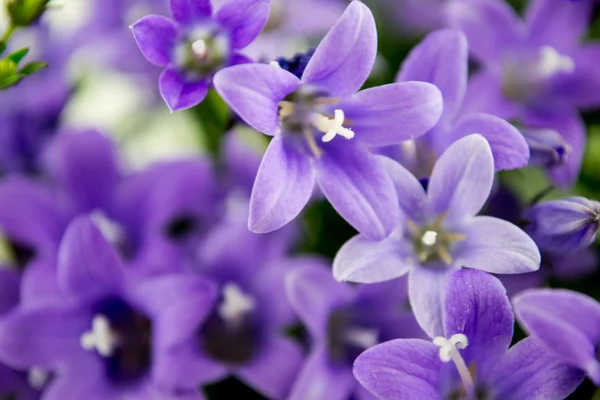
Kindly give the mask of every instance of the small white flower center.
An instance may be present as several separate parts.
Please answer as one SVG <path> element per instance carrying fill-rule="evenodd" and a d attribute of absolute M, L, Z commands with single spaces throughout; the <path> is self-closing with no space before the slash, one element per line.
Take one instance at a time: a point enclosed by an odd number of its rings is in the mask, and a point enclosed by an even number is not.
<path fill-rule="evenodd" d="M 242 291 L 239 286 L 233 283 L 228 283 L 223 286 L 222 292 L 223 298 L 217 309 L 218 314 L 223 320 L 234 323 L 240 321 L 242 317 L 246 315 L 249 312 L 254 310 L 256 306 L 256 302 L 253 298 Z"/>
<path fill-rule="evenodd" d="M 80 339 L 80 343 L 83 349 L 88 350 L 96 350 L 102 357 L 111 357 L 119 341 L 117 336 L 111 329 L 109 320 L 104 315 L 96 315 L 92 322 L 92 329 L 83 334 Z"/>
<path fill-rule="evenodd" d="M 193 42 L 192 42 L 191 46 L 192 50 L 196 56 L 200 59 L 202 59 L 206 57 L 208 52 L 207 46 L 205 41 L 202 39 L 198 39 Z"/>
<path fill-rule="evenodd" d="M 556 73 L 561 72 L 572 72 L 575 66 L 573 61 L 570 57 L 560 54 L 557 50 L 550 46 L 545 46 L 541 48 L 540 52 L 539 71 L 542 76 L 546 77 L 550 77 Z"/>
<path fill-rule="evenodd" d="M 32 367 L 28 372 L 27 376 L 27 380 L 30 386 L 36 389 L 42 389 L 47 382 L 50 376 L 48 372 L 41 368 L 37 367 Z"/>
<path fill-rule="evenodd" d="M 325 134 L 322 138 L 322 142 L 330 142 L 337 134 L 347 139 L 352 139 L 354 136 L 354 132 L 350 129 L 343 127 L 345 116 L 343 110 L 337 108 L 334 112 L 334 118 L 331 119 L 319 113 L 313 114 L 311 122 L 316 128 Z"/>
<path fill-rule="evenodd" d="M 468 338 L 463 334 L 454 334 L 448 339 L 441 337 L 434 338 L 433 343 L 440 347 L 439 353 L 440 359 L 444 362 L 448 362 L 453 361 L 460 376 L 466 393 L 472 397 L 474 390 L 474 382 L 470 372 L 464 360 L 460 354 L 459 349 L 465 349 L 468 345 Z"/>
<path fill-rule="evenodd" d="M 353 327 L 345 332 L 343 337 L 347 344 L 350 344 L 363 349 L 367 349 L 374 346 L 379 343 L 379 334 L 378 330 L 374 329 Z"/>
<path fill-rule="evenodd" d="M 423 234 L 421 238 L 421 242 L 426 246 L 431 247 L 429 246 L 433 246 L 436 244 L 437 240 L 438 233 L 434 231 L 428 230 Z"/>
<path fill-rule="evenodd" d="M 281 68 L 280 64 L 276 61 L 271 61 L 269 64 L 270 66 L 278 68 Z"/>
<path fill-rule="evenodd" d="M 107 241 L 114 245 L 121 243 L 125 235 L 125 234 L 120 224 L 106 216 L 104 212 L 100 210 L 94 210 L 89 216 L 96 225 L 103 235 Z"/>

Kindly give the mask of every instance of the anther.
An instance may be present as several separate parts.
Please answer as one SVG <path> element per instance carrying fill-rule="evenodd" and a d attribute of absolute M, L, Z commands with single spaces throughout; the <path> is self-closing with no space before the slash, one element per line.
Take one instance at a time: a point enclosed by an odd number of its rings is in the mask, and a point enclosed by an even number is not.
<path fill-rule="evenodd" d="M 334 112 L 334 118 L 331 119 L 321 114 L 316 113 L 313 115 L 312 122 L 317 129 L 325 133 L 321 140 L 324 142 L 329 142 L 337 135 L 343 136 L 347 139 L 352 139 L 354 136 L 354 132 L 348 128 L 342 127 L 345 120 L 345 116 L 343 110 L 337 108 Z"/>
<path fill-rule="evenodd" d="M 111 357 L 118 344 L 118 338 L 111 329 L 109 320 L 104 315 L 96 315 L 92 322 L 92 330 L 86 332 L 81 336 L 80 343 L 83 349 L 88 350 L 96 349 L 99 354 L 104 357 Z"/>
<path fill-rule="evenodd" d="M 218 307 L 217 311 L 220 317 L 227 321 L 234 323 L 239 322 L 241 318 L 249 312 L 255 309 L 256 304 L 253 298 L 243 293 L 239 286 L 233 283 L 228 283 L 224 285 L 222 290 L 223 300 Z"/>
<path fill-rule="evenodd" d="M 421 240 L 422 243 L 427 246 L 433 246 L 435 245 L 437 241 L 438 233 L 434 231 L 428 230 L 422 235 Z"/>
<path fill-rule="evenodd" d="M 440 347 L 439 354 L 441 361 L 446 362 L 452 361 L 455 365 L 460 376 L 466 393 L 472 397 L 474 390 L 474 382 L 471 374 L 464 360 L 460 354 L 459 349 L 465 349 L 468 345 L 468 338 L 463 334 L 454 334 L 448 339 L 441 337 L 434 338 L 433 343 Z"/>

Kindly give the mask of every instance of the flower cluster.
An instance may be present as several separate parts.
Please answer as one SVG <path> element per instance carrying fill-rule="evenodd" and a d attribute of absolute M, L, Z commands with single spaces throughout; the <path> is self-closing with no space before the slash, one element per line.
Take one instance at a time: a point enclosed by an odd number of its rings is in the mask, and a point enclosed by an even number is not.
<path fill-rule="evenodd" d="M 587 32 L 594 17 L 592 1 L 530 0 L 521 16 L 504 0 L 393 1 L 327 0 L 88 0 L 87 15 L 79 9 L 77 27 L 52 19 L 67 11 L 44 3 L 32 36 L 50 67 L 0 94 L 0 267 L 0 398 L 27 400 L 213 399 L 248 398 L 279 400 L 519 400 L 589 398 L 600 384 L 600 304 L 595 297 L 599 277 L 594 243 L 600 224 L 599 177 L 586 171 L 585 153 L 594 154 L 593 133 L 586 151 L 586 122 L 593 132 L 600 100 L 600 42 Z M 103 101 L 113 80 L 122 91 Z M 406 40 L 408 29 L 413 36 L 428 32 L 416 45 Z M 123 100 L 136 97 L 131 112 Z"/>

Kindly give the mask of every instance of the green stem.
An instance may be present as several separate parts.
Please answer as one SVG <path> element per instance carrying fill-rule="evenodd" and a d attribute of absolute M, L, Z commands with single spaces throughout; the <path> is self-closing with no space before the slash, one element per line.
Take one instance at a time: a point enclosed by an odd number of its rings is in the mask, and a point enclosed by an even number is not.
<path fill-rule="evenodd" d="M 6 43 L 10 38 L 15 29 L 15 26 L 11 24 L 7 29 L 0 40 L 0 42 L 2 42 Z"/>

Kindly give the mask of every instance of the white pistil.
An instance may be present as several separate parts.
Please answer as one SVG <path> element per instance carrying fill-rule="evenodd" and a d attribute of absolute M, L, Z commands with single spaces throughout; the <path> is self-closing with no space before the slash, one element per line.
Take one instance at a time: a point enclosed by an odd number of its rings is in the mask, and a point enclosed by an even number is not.
<path fill-rule="evenodd" d="M 354 327 L 349 329 L 344 333 L 343 337 L 346 343 L 350 344 L 362 349 L 367 349 L 374 346 L 379 343 L 379 331 L 375 329 L 361 328 Z"/>
<path fill-rule="evenodd" d="M 426 246 L 430 247 L 435 245 L 437 241 L 437 239 L 438 233 L 434 231 L 428 230 L 423 234 L 421 238 L 421 242 Z"/>
<path fill-rule="evenodd" d="M 196 56 L 200 59 L 201 59 L 205 58 L 208 52 L 207 46 L 205 41 L 201 39 L 199 39 L 194 41 L 191 45 L 192 50 Z"/>
<path fill-rule="evenodd" d="M 454 334 L 448 339 L 441 337 L 434 338 L 433 343 L 440 347 L 439 353 L 440 359 L 444 362 L 448 362 L 453 361 L 461 378 L 465 391 L 472 399 L 474 391 L 474 381 L 464 360 L 460 354 L 459 349 L 465 349 L 468 345 L 468 338 L 463 334 Z"/>
<path fill-rule="evenodd" d="M 557 50 L 550 46 L 543 46 L 540 51 L 540 56 L 539 71 L 542 76 L 549 77 L 558 72 L 572 72 L 575 66 L 573 61 L 570 57 L 560 54 Z"/>
<path fill-rule="evenodd" d="M 122 227 L 115 221 L 108 218 L 104 212 L 100 210 L 94 210 L 89 216 L 96 225 L 103 235 L 107 241 L 114 245 L 120 243 L 124 237 L 124 233 Z"/>
<path fill-rule="evenodd" d="M 227 322 L 235 323 L 240 321 L 242 317 L 249 312 L 254 310 L 256 306 L 255 300 L 241 290 L 239 286 L 233 283 L 228 283 L 223 286 L 222 291 L 223 299 L 219 305 L 217 311 L 220 317 Z"/>
<path fill-rule="evenodd" d="M 278 68 L 281 68 L 280 64 L 276 61 L 271 61 L 269 64 L 270 66 Z"/>
<path fill-rule="evenodd" d="M 99 354 L 104 357 L 111 357 L 118 344 L 118 338 L 111 329 L 109 320 L 104 315 L 96 315 L 92 322 L 92 330 L 86 332 L 81 336 L 80 341 L 81 346 L 86 350 L 92 350 L 96 349 Z"/>
<path fill-rule="evenodd" d="M 337 108 L 334 112 L 334 118 L 331 119 L 319 113 L 315 113 L 312 118 L 312 124 L 319 130 L 326 134 L 322 137 L 322 142 L 330 142 L 337 134 L 347 139 L 352 139 L 354 136 L 354 132 L 348 128 L 342 127 L 345 120 L 345 116 L 343 110 Z"/>
<path fill-rule="evenodd" d="M 50 376 L 48 372 L 41 368 L 37 367 L 32 367 L 28 372 L 27 376 L 27 380 L 30 386 L 36 389 L 42 389 L 47 382 Z"/>

